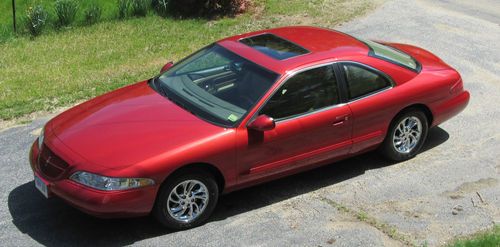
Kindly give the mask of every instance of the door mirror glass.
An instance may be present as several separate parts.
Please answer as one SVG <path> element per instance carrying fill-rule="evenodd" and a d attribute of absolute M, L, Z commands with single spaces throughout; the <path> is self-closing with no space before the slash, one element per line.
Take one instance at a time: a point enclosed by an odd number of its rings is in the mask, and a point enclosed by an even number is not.
<path fill-rule="evenodd" d="M 162 73 L 168 70 L 172 67 L 173 67 L 174 63 L 171 61 L 167 63 L 161 68 L 160 73 Z"/>
<path fill-rule="evenodd" d="M 274 119 L 266 115 L 260 115 L 248 125 L 248 128 L 251 129 L 259 131 L 266 131 L 271 130 L 275 128 L 275 123 Z"/>

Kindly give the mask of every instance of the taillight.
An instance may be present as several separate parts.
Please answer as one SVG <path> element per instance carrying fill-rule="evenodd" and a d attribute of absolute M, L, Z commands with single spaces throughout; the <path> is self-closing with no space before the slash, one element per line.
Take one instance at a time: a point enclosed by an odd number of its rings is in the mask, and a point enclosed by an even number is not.
<path fill-rule="evenodd" d="M 450 89 L 450 94 L 455 94 L 459 93 L 463 91 L 463 83 L 462 79 L 459 79 Z"/>

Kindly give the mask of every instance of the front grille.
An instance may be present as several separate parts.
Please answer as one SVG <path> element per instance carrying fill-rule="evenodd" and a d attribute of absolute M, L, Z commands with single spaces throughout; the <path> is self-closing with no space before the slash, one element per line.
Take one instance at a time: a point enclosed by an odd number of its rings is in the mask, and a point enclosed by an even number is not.
<path fill-rule="evenodd" d="M 68 167 L 68 163 L 67 163 L 55 154 L 43 143 L 38 160 L 38 167 L 41 174 L 46 178 L 52 180 L 60 179 Z"/>

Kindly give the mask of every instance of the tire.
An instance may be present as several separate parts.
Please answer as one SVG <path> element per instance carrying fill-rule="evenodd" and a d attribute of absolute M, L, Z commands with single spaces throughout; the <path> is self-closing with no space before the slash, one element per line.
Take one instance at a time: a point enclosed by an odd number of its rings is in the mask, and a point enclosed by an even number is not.
<path fill-rule="evenodd" d="M 400 114 L 392 121 L 386 137 L 380 148 L 381 153 L 388 159 L 397 162 L 407 160 L 413 158 L 421 149 L 427 137 L 428 131 L 428 121 L 426 115 L 421 111 L 417 109 L 411 109 Z M 413 128 L 405 128 L 413 125 L 416 124 Z"/>
<path fill-rule="evenodd" d="M 160 190 L 152 212 L 154 217 L 165 227 L 174 230 L 182 230 L 196 227 L 206 222 L 214 210 L 218 200 L 219 190 L 218 185 L 211 173 L 200 171 L 193 171 L 177 175 L 167 180 L 162 186 Z M 183 194 L 184 188 L 188 188 L 192 186 L 191 190 L 197 194 L 189 193 L 187 197 Z M 207 195 L 207 200 L 203 204 L 203 195 Z M 202 193 L 199 191 L 206 191 L 206 193 Z M 197 216 L 190 216 L 190 213 Z M 198 209 L 199 213 L 195 214 Z"/>

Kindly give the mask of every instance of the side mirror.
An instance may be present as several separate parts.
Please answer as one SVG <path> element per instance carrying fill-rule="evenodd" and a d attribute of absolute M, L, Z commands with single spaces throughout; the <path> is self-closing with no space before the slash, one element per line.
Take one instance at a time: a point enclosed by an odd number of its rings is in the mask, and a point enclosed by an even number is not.
<path fill-rule="evenodd" d="M 162 73 L 170 69 L 170 68 L 175 64 L 171 61 L 167 63 L 161 68 L 160 73 Z"/>
<path fill-rule="evenodd" d="M 248 125 L 248 128 L 251 129 L 259 131 L 266 131 L 271 130 L 275 128 L 275 123 L 274 119 L 266 115 L 260 115 Z"/>

